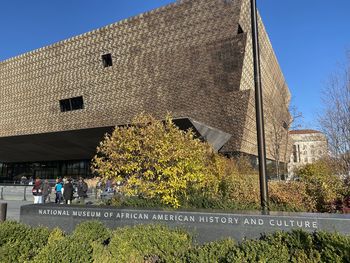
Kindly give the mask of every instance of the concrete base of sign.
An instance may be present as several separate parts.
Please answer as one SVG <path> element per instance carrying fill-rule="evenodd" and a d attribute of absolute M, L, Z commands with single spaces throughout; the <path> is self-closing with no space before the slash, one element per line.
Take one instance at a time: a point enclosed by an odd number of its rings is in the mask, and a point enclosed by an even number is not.
<path fill-rule="evenodd" d="M 194 234 L 196 239 L 200 243 L 207 242 L 228 237 L 241 241 L 245 239 L 258 238 L 264 233 L 271 233 L 279 230 L 288 231 L 295 229 L 301 229 L 312 232 L 318 230 L 322 231 L 339 232 L 345 234 L 350 234 L 350 215 L 311 213 L 286 213 L 272 212 L 267 215 L 256 212 L 233 212 L 205 210 L 192 211 L 176 210 L 125 209 L 120 208 L 93 206 L 81 206 L 65 205 L 41 204 L 39 205 L 25 205 L 21 207 L 20 216 L 20 222 L 33 226 L 46 226 L 50 228 L 58 227 L 67 232 L 73 231 L 76 225 L 87 220 L 97 220 L 103 222 L 107 227 L 114 228 L 130 225 L 147 224 L 163 224 L 173 227 L 185 228 Z"/>

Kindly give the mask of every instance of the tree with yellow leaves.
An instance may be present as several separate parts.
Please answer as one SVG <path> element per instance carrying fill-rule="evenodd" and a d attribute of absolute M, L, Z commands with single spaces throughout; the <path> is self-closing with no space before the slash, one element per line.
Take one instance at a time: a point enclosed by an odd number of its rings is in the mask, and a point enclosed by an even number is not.
<path fill-rule="evenodd" d="M 97 149 L 97 153 L 92 162 L 92 169 L 104 178 L 118 180 L 122 182 L 121 190 L 125 195 L 132 196 L 139 196 L 145 198 L 154 198 L 159 200 L 163 203 L 175 207 L 180 207 L 179 196 L 186 196 L 186 191 L 189 187 L 199 189 L 205 187 L 207 174 L 207 163 L 213 153 L 211 147 L 207 144 L 195 138 L 193 131 L 182 131 L 174 124 L 170 116 L 166 116 L 165 121 L 159 121 L 149 115 L 142 114 L 135 117 L 131 125 L 126 126 L 116 127 L 111 135 L 107 134 Z"/>

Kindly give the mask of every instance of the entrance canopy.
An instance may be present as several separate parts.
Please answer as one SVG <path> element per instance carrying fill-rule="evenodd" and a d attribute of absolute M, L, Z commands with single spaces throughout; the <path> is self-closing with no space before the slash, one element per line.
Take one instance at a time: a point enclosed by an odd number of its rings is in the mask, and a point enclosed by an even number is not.
<path fill-rule="evenodd" d="M 63 160 L 87 160 L 92 158 L 96 152 L 96 148 L 103 138 L 105 133 L 111 133 L 115 127 L 101 127 L 95 128 L 48 133 L 28 135 L 5 137 L 0 138 L 0 162 L 8 163 L 11 162 L 27 162 Z M 181 129 L 186 130 L 190 128 L 194 131 L 196 135 L 209 143 L 217 151 L 228 141 L 231 135 L 229 134 L 189 118 L 174 119 L 174 123 Z"/>

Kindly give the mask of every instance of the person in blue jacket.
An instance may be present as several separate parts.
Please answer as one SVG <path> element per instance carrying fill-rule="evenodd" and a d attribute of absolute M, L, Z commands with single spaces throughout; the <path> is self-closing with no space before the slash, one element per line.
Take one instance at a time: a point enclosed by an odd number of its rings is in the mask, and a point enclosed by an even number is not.
<path fill-rule="evenodd" d="M 56 181 L 55 190 L 56 195 L 55 202 L 56 203 L 60 204 L 63 200 L 62 196 L 62 192 L 63 186 L 62 181 L 61 179 L 57 179 Z"/>

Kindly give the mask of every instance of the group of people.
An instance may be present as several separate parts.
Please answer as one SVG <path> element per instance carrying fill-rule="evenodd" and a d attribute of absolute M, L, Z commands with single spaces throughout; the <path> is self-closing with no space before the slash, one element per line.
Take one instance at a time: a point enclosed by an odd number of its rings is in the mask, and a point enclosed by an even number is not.
<path fill-rule="evenodd" d="M 20 180 L 20 184 L 24 185 L 28 184 L 29 185 L 33 185 L 34 180 L 33 179 L 31 176 L 28 180 L 27 177 L 23 175 Z"/>
<path fill-rule="evenodd" d="M 49 184 L 48 180 L 46 179 L 42 182 L 39 178 L 35 180 L 34 185 L 32 189 L 32 193 L 34 197 L 34 204 L 37 204 L 50 202 L 51 187 Z"/>
<path fill-rule="evenodd" d="M 108 179 L 104 181 L 100 178 L 102 177 L 97 177 L 96 188 L 96 193 L 95 191 L 96 197 L 96 199 L 102 199 L 102 196 L 112 196 L 118 193 L 120 193 L 121 183 L 120 181 L 116 181 L 116 182 L 109 179 Z"/>
<path fill-rule="evenodd" d="M 55 197 L 55 203 L 60 204 L 65 203 L 70 205 L 74 197 L 75 188 L 71 178 L 58 178 L 54 187 Z M 38 204 L 50 202 L 50 195 L 52 191 L 51 187 L 47 179 L 43 181 L 39 178 L 35 180 L 32 191 L 34 198 L 34 204 Z M 79 201 L 84 200 L 87 196 L 88 186 L 84 179 L 80 178 L 77 184 L 76 189 Z"/>

